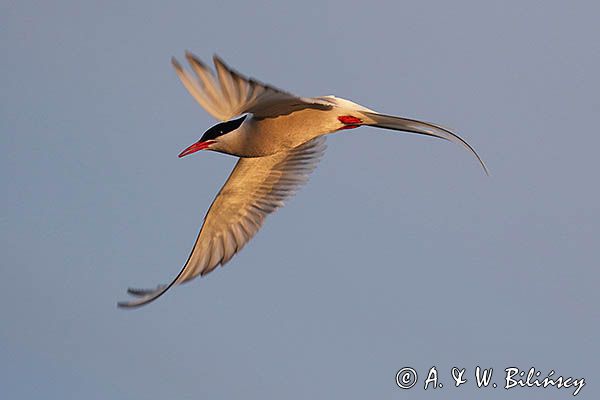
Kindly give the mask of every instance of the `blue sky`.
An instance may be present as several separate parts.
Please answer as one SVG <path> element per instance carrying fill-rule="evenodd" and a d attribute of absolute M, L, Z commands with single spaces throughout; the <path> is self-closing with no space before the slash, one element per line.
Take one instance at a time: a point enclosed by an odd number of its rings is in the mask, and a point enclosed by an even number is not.
<path fill-rule="evenodd" d="M 475 389 L 473 384 L 451 388 L 450 367 L 492 366 L 498 374 L 510 365 L 587 379 L 579 398 L 598 396 L 597 339 L 600 335 L 598 251 L 600 212 L 597 151 L 600 139 L 595 122 L 599 108 L 598 6 L 593 2 L 393 2 L 385 3 L 305 1 L 288 4 L 265 2 L 100 2 L 2 2 L 0 6 L 1 89 L 0 94 L 1 267 L 0 390 L 3 398 L 213 398 L 432 398 L 432 390 L 401 391 L 393 380 L 398 369 L 414 366 L 421 377 L 434 364 L 440 371 L 444 398 L 570 398 L 569 389 Z M 239 71 L 303 96 L 336 94 L 382 112 L 426 120 L 451 127 L 476 148 L 492 172 L 487 178 L 472 157 L 458 146 L 427 137 L 363 128 L 330 136 L 328 152 L 304 189 L 268 221 L 254 240 L 225 267 L 174 290 L 147 307 L 129 312 L 115 308 L 128 286 L 152 286 L 169 280 L 178 272 L 192 246 L 204 214 L 235 162 L 235 158 L 207 152 L 180 159 L 176 155 L 214 123 L 178 82 L 169 60 L 189 49 L 206 61 L 216 52 Z"/>

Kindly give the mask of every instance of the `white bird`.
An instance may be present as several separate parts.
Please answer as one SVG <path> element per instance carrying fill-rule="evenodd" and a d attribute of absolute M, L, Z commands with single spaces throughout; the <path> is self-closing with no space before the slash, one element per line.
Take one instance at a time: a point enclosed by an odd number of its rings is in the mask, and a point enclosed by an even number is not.
<path fill-rule="evenodd" d="M 381 114 L 351 101 L 333 96 L 307 98 L 294 95 L 246 77 L 230 68 L 217 56 L 213 57 L 217 77 L 193 54 L 186 52 L 186 57 L 195 75 L 187 73 L 173 57 L 172 62 L 178 76 L 188 91 L 206 111 L 221 122 L 206 131 L 200 140 L 182 151 L 179 158 L 203 149 L 239 156 L 237 164 L 210 207 L 190 255 L 180 272 L 168 285 L 160 285 L 154 289 L 128 289 L 128 293 L 138 298 L 131 301 L 117 303 L 121 307 L 137 307 L 155 300 L 170 288 L 211 272 L 218 266 L 227 263 L 259 230 L 266 216 L 283 205 L 307 179 L 322 156 L 326 147 L 324 135 L 365 125 L 438 137 L 460 144 L 474 155 L 487 173 L 484 163 L 469 144 L 446 128 L 426 122 Z"/>

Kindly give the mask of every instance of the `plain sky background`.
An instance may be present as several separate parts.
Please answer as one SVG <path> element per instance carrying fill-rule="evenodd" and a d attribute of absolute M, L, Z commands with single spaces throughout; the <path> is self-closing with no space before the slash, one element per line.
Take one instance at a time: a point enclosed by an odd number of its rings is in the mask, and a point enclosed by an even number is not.
<path fill-rule="evenodd" d="M 513 366 L 587 379 L 579 398 L 599 398 L 599 268 L 600 194 L 599 184 L 600 36 L 598 2 L 538 1 L 484 2 L 250 1 L 124 2 L 0 1 L 0 180 L 2 187 L 0 222 L 0 396 L 4 399 L 149 399 L 466 398 L 514 399 L 571 398 L 572 389 L 474 389 L 473 367 L 494 367 L 494 381 L 501 385 L 503 369 Z M 215 122 L 182 87 L 170 64 L 170 56 L 182 57 L 187 48 L 208 61 L 215 52 L 241 72 L 304 96 L 335 94 L 387 113 L 422 119 L 452 127 L 477 149 L 492 172 L 487 178 L 473 157 L 458 146 L 428 137 L 364 128 L 330 136 L 327 154 L 309 182 L 285 208 L 268 218 L 260 234 L 225 267 L 174 290 L 149 306 L 129 312 L 115 308 L 128 286 L 149 287 L 171 280 L 187 257 L 204 214 L 235 162 L 235 158 L 207 151 L 181 160 L 176 155 Z M 421 381 L 407 392 L 395 385 L 395 372 L 408 365 L 418 370 Z M 430 366 L 437 366 L 444 389 L 423 391 L 423 376 Z M 467 367 L 468 384 L 451 388 L 450 367 Z"/>

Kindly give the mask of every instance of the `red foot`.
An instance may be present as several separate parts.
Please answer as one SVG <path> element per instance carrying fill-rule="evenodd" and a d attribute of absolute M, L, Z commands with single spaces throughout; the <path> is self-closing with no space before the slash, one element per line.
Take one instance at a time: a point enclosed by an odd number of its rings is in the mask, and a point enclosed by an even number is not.
<path fill-rule="evenodd" d="M 339 116 L 338 119 L 340 122 L 344 124 L 345 125 L 341 127 L 337 130 L 350 129 L 356 128 L 359 127 L 361 123 L 362 125 L 362 120 L 356 117 L 348 115 L 344 116 Z"/>
<path fill-rule="evenodd" d="M 348 125 L 357 125 L 362 124 L 363 121 L 360 119 L 356 117 L 348 115 L 344 116 L 339 116 L 338 119 L 341 123 Z"/>

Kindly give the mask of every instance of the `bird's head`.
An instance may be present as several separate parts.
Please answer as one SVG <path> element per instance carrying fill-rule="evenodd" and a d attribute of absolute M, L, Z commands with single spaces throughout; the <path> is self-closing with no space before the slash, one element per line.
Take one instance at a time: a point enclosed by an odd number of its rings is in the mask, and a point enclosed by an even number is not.
<path fill-rule="evenodd" d="M 223 141 L 224 137 L 236 131 L 242 124 L 248 115 L 245 115 L 241 117 L 220 123 L 212 127 L 204 133 L 200 140 L 188 147 L 179 154 L 180 158 L 196 152 L 200 150 L 219 150 L 219 143 Z"/>

